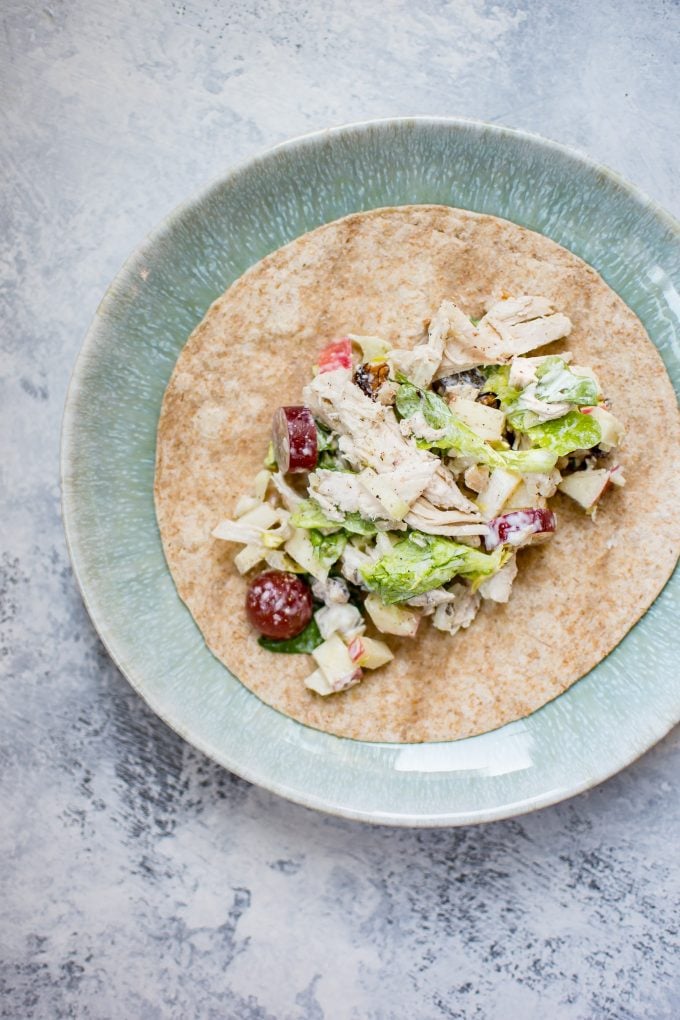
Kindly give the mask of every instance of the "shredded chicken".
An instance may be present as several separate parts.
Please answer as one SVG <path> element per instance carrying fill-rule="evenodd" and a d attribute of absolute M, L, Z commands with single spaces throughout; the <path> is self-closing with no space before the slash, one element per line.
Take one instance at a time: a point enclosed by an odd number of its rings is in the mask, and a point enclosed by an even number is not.
<path fill-rule="evenodd" d="M 571 319 L 556 310 L 546 298 L 526 295 L 515 298 L 505 298 L 493 305 L 478 324 L 481 345 L 486 352 L 497 354 L 499 362 L 507 362 L 514 356 L 520 355 L 549 343 L 568 336 L 572 328 Z"/>
<path fill-rule="evenodd" d="M 473 326 L 467 316 L 452 301 L 444 301 L 433 320 L 437 322 L 436 336 L 443 336 L 444 349 L 437 375 L 441 377 L 480 365 L 507 363 L 513 358 L 570 334 L 572 324 L 568 317 L 555 311 L 554 307 L 544 298 L 524 295 L 516 298 L 505 298 L 493 305 L 477 325 Z"/>
<path fill-rule="evenodd" d="M 479 593 L 473 593 L 469 587 L 461 583 L 455 583 L 450 587 L 450 592 L 455 595 L 454 601 L 439 605 L 436 609 L 433 618 L 433 624 L 436 629 L 455 635 L 459 629 L 466 629 L 473 621 L 480 607 L 481 599 Z"/>
<path fill-rule="evenodd" d="M 271 481 L 278 493 L 286 509 L 292 513 L 304 499 L 286 482 L 286 480 L 279 470 L 271 475 Z"/>
<path fill-rule="evenodd" d="M 354 385 L 342 369 L 318 375 L 303 391 L 304 402 L 318 419 L 341 435 L 338 443 L 341 454 L 355 467 L 369 467 L 378 474 L 389 476 L 385 480 L 401 500 L 410 505 L 428 485 L 440 464 L 439 458 L 410 444 L 402 434 L 392 408 L 373 401 Z M 347 511 L 351 501 L 355 509 L 372 519 L 391 519 L 380 502 L 359 483 L 359 492 L 354 490 L 351 483 L 327 478 L 331 473 L 343 479 L 342 473 L 317 471 L 310 479 L 310 490 L 314 490 L 315 498 L 322 497 L 324 508 L 334 505 Z M 333 502 L 336 497 L 344 502 Z"/>
<path fill-rule="evenodd" d="M 342 578 L 329 577 L 324 580 L 317 579 L 313 579 L 311 586 L 314 597 L 328 605 L 343 604 L 349 602 L 349 590 L 346 583 Z"/>
<path fill-rule="evenodd" d="M 518 571 L 516 560 L 516 555 L 513 555 L 497 573 L 483 580 L 478 590 L 482 598 L 499 603 L 505 603 L 509 601 L 512 585 Z"/>
<path fill-rule="evenodd" d="M 426 499 L 421 497 L 413 505 L 410 512 L 405 516 L 405 522 L 414 529 L 429 534 L 450 537 L 461 535 L 486 535 L 488 528 L 482 520 L 478 510 L 474 513 L 466 513 L 456 510 L 441 510 L 434 506 Z"/>
<path fill-rule="evenodd" d="M 413 607 L 423 609 L 422 616 L 428 616 L 433 614 L 438 606 L 456 601 L 457 596 L 455 592 L 448 591 L 443 588 L 437 588 L 424 593 L 407 600 L 403 604 Z"/>
<path fill-rule="evenodd" d="M 460 490 L 452 473 L 444 464 L 440 464 L 435 474 L 422 494 L 429 502 L 442 509 L 455 509 L 479 516 L 479 511 L 475 504 L 466 497 Z"/>
<path fill-rule="evenodd" d="M 468 317 L 453 301 L 443 301 L 431 322 L 430 333 L 440 338 L 443 345 L 443 355 L 437 375 L 443 377 L 455 372 L 463 371 L 488 362 L 488 358 L 479 344 L 479 333 Z"/>

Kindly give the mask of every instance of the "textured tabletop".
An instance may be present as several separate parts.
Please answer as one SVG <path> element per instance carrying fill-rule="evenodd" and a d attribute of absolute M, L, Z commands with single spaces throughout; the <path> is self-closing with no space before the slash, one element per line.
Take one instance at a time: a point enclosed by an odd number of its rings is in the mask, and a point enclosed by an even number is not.
<path fill-rule="evenodd" d="M 202 757 L 153 716 L 108 659 L 85 613 L 69 567 L 59 513 L 58 454 L 60 420 L 73 361 L 99 299 L 128 252 L 178 202 L 243 158 L 287 137 L 347 121 L 402 114 L 460 115 L 528 129 L 577 146 L 621 172 L 678 216 L 680 210 L 678 97 L 680 93 L 680 7 L 672 0 L 393 1 L 189 0 L 5 0 L 0 13 L 1 302 L 0 363 L 0 786 L 0 1015 L 13 1018 L 308 1020 L 622 1018 L 680 1017 L 678 957 L 680 735 L 677 730 L 625 772 L 584 796 L 518 820 L 459 830 L 406 831 L 372 828 L 312 813 L 251 786 Z"/>

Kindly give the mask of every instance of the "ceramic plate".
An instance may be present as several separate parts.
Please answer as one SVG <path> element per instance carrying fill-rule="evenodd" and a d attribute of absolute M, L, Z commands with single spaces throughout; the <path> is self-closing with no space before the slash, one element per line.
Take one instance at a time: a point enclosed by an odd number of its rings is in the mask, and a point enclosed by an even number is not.
<path fill-rule="evenodd" d="M 442 203 L 504 217 L 549 236 L 591 263 L 641 318 L 678 389 L 680 297 L 671 281 L 680 279 L 680 229 L 669 216 L 618 177 L 579 154 L 539 138 L 480 123 L 433 119 L 379 121 L 339 128 L 286 143 L 236 168 L 174 213 L 130 257 L 102 301 L 75 368 L 64 419 L 62 459 L 64 517 L 73 566 L 92 620 L 115 662 L 154 711 L 185 739 L 238 775 L 300 803 L 352 818 L 397 825 L 446 826 L 507 817 L 558 801 L 611 776 L 655 743 L 680 719 L 680 696 L 674 647 L 680 585 L 677 572 L 646 615 L 598 667 L 554 701 L 527 718 L 481 736 L 453 742 L 412 745 L 358 742 L 325 734 L 296 723 L 259 701 L 212 656 L 174 587 L 164 559 L 153 505 L 155 434 L 163 393 L 182 345 L 211 302 L 254 262 L 308 230 L 354 211 L 411 203 Z"/>

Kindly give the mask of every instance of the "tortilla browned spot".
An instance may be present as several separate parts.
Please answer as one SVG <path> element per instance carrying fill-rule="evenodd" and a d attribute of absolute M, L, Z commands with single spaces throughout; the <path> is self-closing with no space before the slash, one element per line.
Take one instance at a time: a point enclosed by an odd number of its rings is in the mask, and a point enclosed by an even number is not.
<path fill-rule="evenodd" d="M 452 739 L 484 732 L 529 714 L 565 690 L 611 651 L 652 602 L 671 573 L 679 552 L 680 473 L 671 470 L 680 447 L 680 427 L 674 392 L 661 360 L 636 316 L 587 264 L 548 238 L 498 218 L 439 206 L 410 206 L 353 215 L 305 235 L 256 264 L 214 303 L 181 352 L 165 396 L 158 434 L 155 497 L 165 554 L 177 587 L 215 655 L 262 700 L 303 723 L 336 734 L 365 740 L 413 742 Z M 444 298 L 454 298 L 470 316 L 479 317 L 502 292 L 542 294 L 570 316 L 575 326 L 569 340 L 553 347 L 572 350 L 575 361 L 594 367 L 628 433 L 622 453 L 628 485 L 608 493 L 594 524 L 567 497 L 557 497 L 558 532 L 550 544 L 519 553 L 520 571 L 508 606 L 486 603 L 471 628 L 451 638 L 422 621 L 417 641 L 388 639 L 396 658 L 345 694 L 324 699 L 306 690 L 302 679 L 315 667 L 310 657 L 274 655 L 260 648 L 243 612 L 246 583 L 232 564 L 238 547 L 211 538 L 210 531 L 233 512 L 235 502 L 263 463 L 274 408 L 298 401 L 320 347 L 347 332 L 378 335 L 405 347 L 422 339 L 426 323 Z"/>

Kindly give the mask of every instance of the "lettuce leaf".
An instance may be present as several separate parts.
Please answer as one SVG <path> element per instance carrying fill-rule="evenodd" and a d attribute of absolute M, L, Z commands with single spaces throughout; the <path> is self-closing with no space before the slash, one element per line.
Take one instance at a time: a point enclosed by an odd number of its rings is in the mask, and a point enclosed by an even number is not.
<path fill-rule="evenodd" d="M 386 605 L 397 603 L 441 586 L 459 574 L 474 580 L 494 574 L 501 565 L 504 553 L 501 546 L 489 554 L 450 539 L 411 532 L 407 538 L 397 543 L 392 550 L 375 563 L 361 568 L 360 572 L 369 589 L 377 593 Z"/>
<path fill-rule="evenodd" d="M 290 639 L 274 639 L 263 636 L 258 638 L 258 645 L 272 652 L 293 654 L 310 653 L 324 641 L 314 617 L 310 621 L 301 633 Z"/>
<path fill-rule="evenodd" d="M 426 422 L 431 428 L 445 430 L 445 435 L 435 440 L 419 440 L 418 445 L 423 448 L 452 449 L 461 455 L 474 457 L 478 462 L 493 468 L 502 468 L 519 473 L 548 472 L 554 467 L 558 456 L 549 449 L 542 449 L 522 451 L 496 450 L 456 417 L 445 401 L 433 392 L 421 390 L 409 383 L 402 383 L 396 398 L 397 409 L 402 417 L 411 417 L 420 410 Z"/>
<path fill-rule="evenodd" d="M 482 390 L 483 393 L 493 393 L 499 398 L 501 409 L 506 413 L 511 410 L 520 394 L 521 390 L 510 385 L 509 380 L 510 368 L 507 364 L 503 366 L 492 366 L 486 369 L 487 376 L 485 385 Z"/>
<path fill-rule="evenodd" d="M 534 395 L 539 399 L 551 403 L 569 403 L 581 406 L 590 406 L 597 403 L 599 393 L 598 386 L 592 377 L 578 375 L 571 371 L 564 360 L 560 357 L 554 356 L 546 359 L 536 370 L 537 381 Z"/>
<path fill-rule="evenodd" d="M 329 535 L 324 535 L 321 531 L 314 529 L 309 529 L 309 537 L 311 542 L 314 547 L 315 553 L 324 568 L 330 568 L 340 557 L 347 543 L 347 535 L 344 531 L 339 531 Z"/>
<path fill-rule="evenodd" d="M 352 534 L 367 535 L 375 534 L 377 529 L 374 523 L 364 519 L 357 513 L 346 514 L 341 522 L 331 520 L 314 500 L 309 499 L 301 502 L 290 518 L 290 524 L 294 527 L 306 529 L 330 529 L 336 532 L 342 529 Z"/>
<path fill-rule="evenodd" d="M 528 428 L 526 434 L 537 446 L 551 451 L 558 456 L 565 456 L 578 449 L 589 449 L 598 445 L 601 440 L 601 429 L 597 421 L 591 416 L 572 409 L 565 416 Z"/>

